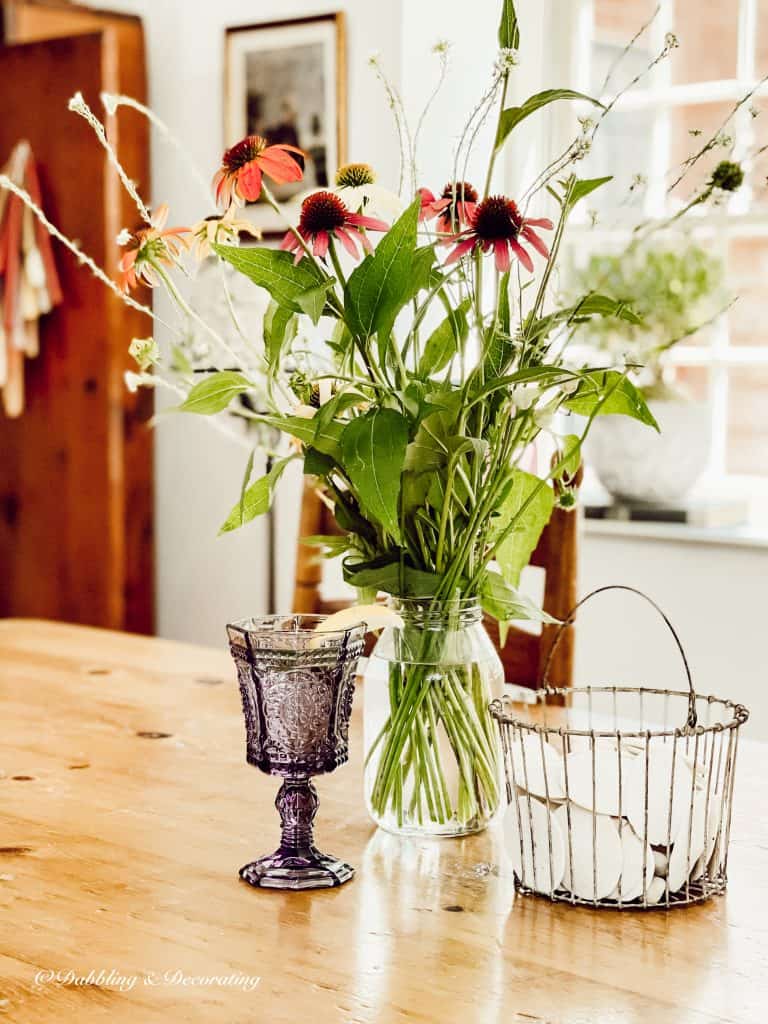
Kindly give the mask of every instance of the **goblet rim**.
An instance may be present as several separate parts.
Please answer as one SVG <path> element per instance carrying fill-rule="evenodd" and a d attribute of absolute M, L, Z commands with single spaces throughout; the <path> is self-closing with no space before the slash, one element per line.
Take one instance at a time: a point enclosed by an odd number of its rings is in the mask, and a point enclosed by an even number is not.
<path fill-rule="evenodd" d="M 363 620 L 347 627 L 328 630 L 316 629 L 318 625 L 332 617 L 328 614 L 302 613 L 290 613 L 282 615 L 251 616 L 235 620 L 227 624 L 227 630 L 233 630 L 242 634 L 254 635 L 303 636 L 325 641 L 334 640 L 350 642 L 363 639 L 368 630 L 367 623 Z M 305 622 L 311 622 L 312 626 L 301 626 Z"/>

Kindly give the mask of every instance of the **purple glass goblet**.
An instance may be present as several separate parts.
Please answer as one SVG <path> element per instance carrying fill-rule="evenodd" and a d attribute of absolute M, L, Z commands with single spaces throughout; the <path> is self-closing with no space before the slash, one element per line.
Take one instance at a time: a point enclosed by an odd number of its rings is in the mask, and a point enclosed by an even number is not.
<path fill-rule="evenodd" d="M 231 653 L 236 662 L 246 727 L 247 761 L 266 773 L 283 778 L 275 803 L 282 822 L 281 844 L 276 851 L 240 868 L 241 879 L 256 887 L 295 890 L 339 886 L 353 877 L 354 868 L 336 857 L 319 852 L 313 844 L 313 824 L 319 801 L 311 777 L 333 771 L 348 760 L 348 732 L 357 663 L 362 651 L 366 627 L 362 623 L 348 629 L 324 632 L 315 628 L 325 620 L 325 616 L 297 615 L 250 618 L 227 625 Z"/>

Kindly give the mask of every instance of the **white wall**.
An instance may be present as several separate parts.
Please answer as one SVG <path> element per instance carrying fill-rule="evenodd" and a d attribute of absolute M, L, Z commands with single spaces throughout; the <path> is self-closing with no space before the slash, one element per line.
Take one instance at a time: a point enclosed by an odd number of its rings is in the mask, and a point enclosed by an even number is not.
<path fill-rule="evenodd" d="M 753 714 L 746 735 L 768 741 L 768 673 L 765 656 L 768 567 L 768 547 L 604 536 L 582 532 L 579 593 L 583 595 L 600 586 L 617 583 L 637 587 L 658 603 L 676 628 L 687 654 L 696 691 L 745 704 Z M 685 690 L 685 674 L 676 649 L 663 621 L 634 594 L 600 594 L 582 609 L 577 629 L 576 676 L 577 684 L 637 685 Z"/>
<path fill-rule="evenodd" d="M 347 12 L 349 96 L 349 157 L 373 163 L 384 180 L 391 180 L 397 172 L 396 150 L 390 143 L 390 116 L 379 85 L 367 65 L 367 57 L 376 50 L 396 80 L 399 76 L 401 51 L 400 0 L 341 0 L 336 4 L 313 0 L 115 0 L 88 0 L 93 6 L 140 15 L 144 19 L 149 72 L 150 104 L 187 148 L 198 166 L 213 175 L 223 149 L 223 76 L 224 28 L 311 15 L 342 9 Z M 155 437 L 158 632 L 163 636 L 217 644 L 222 642 L 224 625 L 229 619 L 263 611 L 266 593 L 265 525 L 262 521 L 243 531 L 217 540 L 217 530 L 237 496 L 247 454 L 241 446 L 216 433 L 206 421 L 192 417 L 167 417 L 157 425 Z M 199 193 L 172 150 L 154 140 L 152 157 L 152 204 L 169 201 L 174 223 L 190 224 L 212 210 L 201 210 Z M 160 296 L 158 309 L 168 311 Z"/>

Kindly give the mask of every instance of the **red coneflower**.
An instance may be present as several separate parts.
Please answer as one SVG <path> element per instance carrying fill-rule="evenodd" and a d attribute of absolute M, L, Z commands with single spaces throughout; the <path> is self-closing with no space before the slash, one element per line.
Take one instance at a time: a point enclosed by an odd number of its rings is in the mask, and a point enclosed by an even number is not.
<path fill-rule="evenodd" d="M 331 238 L 335 237 L 354 258 L 359 258 L 360 254 L 355 243 L 356 238 L 367 252 L 372 252 L 372 245 L 364 230 L 387 231 L 389 226 L 383 221 L 351 212 L 337 195 L 329 191 L 320 191 L 310 195 L 302 203 L 298 232 L 305 241 L 311 245 L 313 255 L 323 259 L 327 254 Z M 295 263 L 299 262 L 305 254 L 295 234 L 288 231 L 281 244 L 281 249 L 296 252 Z"/>
<path fill-rule="evenodd" d="M 510 269 L 510 252 L 514 254 L 529 272 L 533 272 L 533 261 L 521 242 L 526 241 L 545 258 L 549 257 L 548 247 L 532 228 L 554 229 L 552 221 L 546 218 L 538 219 L 523 218 L 515 202 L 502 196 L 491 196 L 479 203 L 469 218 L 469 228 L 449 240 L 459 242 L 446 261 L 446 265 L 455 262 L 467 253 L 479 247 L 485 254 L 493 248 L 497 270 L 504 273 Z"/>
<path fill-rule="evenodd" d="M 440 197 L 436 198 L 432 192 L 426 188 L 418 189 L 421 200 L 421 207 L 419 219 L 423 221 L 438 218 L 438 231 L 445 233 L 454 232 L 457 226 L 468 224 L 477 204 L 478 194 L 475 188 L 467 182 L 454 182 L 446 185 Z"/>
<path fill-rule="evenodd" d="M 164 229 L 168 214 L 168 205 L 162 204 L 153 215 L 149 226 L 140 228 L 133 232 L 122 232 L 117 241 L 127 247 L 118 264 L 121 274 L 121 286 L 126 292 L 137 287 L 139 279 L 143 279 L 151 288 L 159 283 L 158 265 L 174 266 L 182 249 L 188 248 L 187 240 L 183 237 L 190 229 L 179 227 Z"/>
<path fill-rule="evenodd" d="M 225 205 L 236 202 L 256 201 L 261 194 L 263 174 L 277 184 L 301 181 L 304 172 L 299 164 L 289 153 L 295 153 L 303 157 L 303 152 L 296 147 L 282 143 L 269 145 L 266 139 L 257 135 L 249 135 L 227 150 L 222 157 L 222 166 L 215 174 L 212 182 L 217 203 L 224 201 Z"/>

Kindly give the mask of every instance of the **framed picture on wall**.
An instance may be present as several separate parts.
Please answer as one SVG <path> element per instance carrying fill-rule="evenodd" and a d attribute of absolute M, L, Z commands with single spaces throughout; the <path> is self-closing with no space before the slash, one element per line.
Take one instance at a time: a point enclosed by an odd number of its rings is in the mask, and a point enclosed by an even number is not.
<path fill-rule="evenodd" d="M 346 160 L 346 73 L 344 19 L 342 12 L 329 15 L 227 29 L 226 35 L 225 74 L 224 148 L 251 134 L 262 135 L 270 143 L 284 143 L 298 146 L 306 153 L 304 181 L 272 188 L 274 193 L 283 204 L 298 203 L 298 197 L 309 189 L 331 185 L 336 168 Z M 247 215 L 266 235 L 285 231 L 285 225 L 264 201 L 248 204 Z"/>

